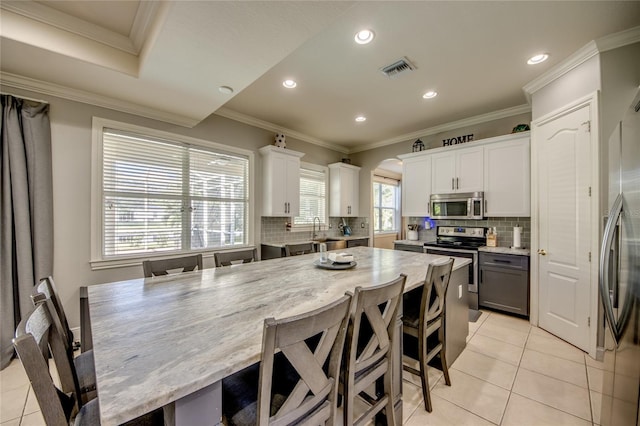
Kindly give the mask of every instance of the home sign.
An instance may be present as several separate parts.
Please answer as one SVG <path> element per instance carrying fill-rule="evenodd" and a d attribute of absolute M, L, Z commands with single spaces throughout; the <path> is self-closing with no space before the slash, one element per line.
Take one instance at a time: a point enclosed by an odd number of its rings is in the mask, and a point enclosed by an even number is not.
<path fill-rule="evenodd" d="M 450 146 L 464 143 L 469 142 L 474 140 L 474 134 L 466 134 L 468 135 L 459 136 L 451 138 L 443 139 L 443 146 Z"/>

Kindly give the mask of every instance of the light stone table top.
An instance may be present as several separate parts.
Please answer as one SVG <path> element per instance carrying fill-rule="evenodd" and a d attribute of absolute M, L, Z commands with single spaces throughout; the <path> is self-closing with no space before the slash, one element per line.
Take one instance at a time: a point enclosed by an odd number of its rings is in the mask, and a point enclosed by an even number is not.
<path fill-rule="evenodd" d="M 153 278 L 139 279 L 89 286 L 88 293 L 101 421 L 103 426 L 119 424 L 180 399 L 210 385 L 260 360 L 264 318 L 270 317 L 281 318 L 303 313 L 328 304 L 359 285 L 365 287 L 388 282 L 404 272 L 407 276 L 406 291 L 418 287 L 424 280 L 428 264 L 442 256 L 364 247 L 356 247 L 342 250 L 354 255 L 358 266 L 349 270 L 328 270 L 316 268 L 313 264 L 320 254 L 311 254 Z M 469 264 L 469 259 L 455 258 L 454 270 Z"/>

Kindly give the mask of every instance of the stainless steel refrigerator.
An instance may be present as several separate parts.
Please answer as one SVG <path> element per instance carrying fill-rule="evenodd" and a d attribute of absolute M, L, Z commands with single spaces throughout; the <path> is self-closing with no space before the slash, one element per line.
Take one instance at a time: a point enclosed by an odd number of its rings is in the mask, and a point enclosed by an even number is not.
<path fill-rule="evenodd" d="M 640 425 L 640 267 L 640 91 L 609 141 L 609 201 L 610 209 L 605 226 L 600 256 L 600 294 L 605 321 L 604 334 L 604 366 L 600 425 L 609 426 Z"/>

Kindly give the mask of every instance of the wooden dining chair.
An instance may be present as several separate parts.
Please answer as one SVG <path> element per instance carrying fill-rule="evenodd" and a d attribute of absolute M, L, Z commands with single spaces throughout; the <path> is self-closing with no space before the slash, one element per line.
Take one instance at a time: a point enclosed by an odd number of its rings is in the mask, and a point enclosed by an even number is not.
<path fill-rule="evenodd" d="M 397 278 L 384 284 L 368 288 L 356 287 L 354 295 L 354 307 L 351 311 L 345 346 L 345 362 L 342 389 L 344 400 L 344 426 L 360 425 L 373 418 L 385 408 L 387 425 L 396 426 L 392 390 L 393 362 L 392 349 L 397 335 L 396 331 L 398 327 L 396 321 L 407 275 L 402 274 Z M 355 418 L 356 397 L 368 406 L 366 411 Z M 378 389 L 375 396 L 371 396 L 366 391 L 375 382 Z"/>
<path fill-rule="evenodd" d="M 142 262 L 144 276 L 147 277 L 166 275 L 175 271 L 178 272 L 185 272 L 194 271 L 197 267 L 197 270 L 202 270 L 203 266 L 202 254 L 197 254 L 197 255 L 174 258 L 151 260 L 146 260 Z"/>
<path fill-rule="evenodd" d="M 269 318 L 264 321 L 262 352 L 262 361 L 223 380 L 223 406 L 227 425 L 290 425 L 297 424 L 320 425 L 334 425 L 337 414 L 337 390 L 346 326 L 351 300 L 348 294 L 338 300 L 322 308 L 303 314 L 279 320 Z"/>
<path fill-rule="evenodd" d="M 60 335 L 65 346 L 68 358 L 72 360 L 79 384 L 80 388 L 79 395 L 84 403 L 97 397 L 95 368 L 93 351 L 89 350 L 74 357 L 74 348 L 73 333 L 70 329 L 60 297 L 52 277 L 50 276 L 43 279 L 34 286 L 31 296 L 34 306 L 45 301 L 49 301 L 51 314 Z"/>
<path fill-rule="evenodd" d="M 239 263 L 249 263 L 257 260 L 257 251 L 254 247 L 253 249 L 241 250 L 234 251 L 228 252 L 218 252 L 214 253 L 215 266 L 217 267 L 228 266 Z"/>
<path fill-rule="evenodd" d="M 77 397 L 79 391 L 72 364 L 67 356 L 67 352 L 63 337 L 55 324 L 56 319 L 51 301 L 46 300 L 37 303 L 33 311 L 27 314 L 19 324 L 12 342 L 31 385 L 46 425 L 51 426 L 67 426 L 71 424 L 78 426 L 93 426 L 100 425 L 99 407 L 97 398 L 85 403 Z M 127 423 L 126 426 L 159 426 L 164 424 L 163 411 L 160 409 Z M 48 363 L 49 353 L 53 358 L 62 387 L 58 389 L 50 373 Z"/>
<path fill-rule="evenodd" d="M 313 243 L 300 243 L 298 244 L 289 244 L 285 245 L 285 255 L 286 257 L 312 253 L 316 252 L 315 251 Z"/>
<path fill-rule="evenodd" d="M 411 293 L 405 294 L 403 301 L 403 333 L 418 340 L 418 351 L 419 371 L 403 361 L 403 369 L 421 377 L 423 397 L 426 411 L 432 412 L 432 406 L 428 378 L 428 363 L 438 355 L 446 384 L 451 385 L 446 357 L 445 308 L 446 294 L 451 275 L 454 260 L 450 258 L 444 262 L 429 264 L 424 284 L 421 290 L 421 297 L 417 298 Z M 437 337 L 433 339 L 428 338 L 437 332 Z"/>

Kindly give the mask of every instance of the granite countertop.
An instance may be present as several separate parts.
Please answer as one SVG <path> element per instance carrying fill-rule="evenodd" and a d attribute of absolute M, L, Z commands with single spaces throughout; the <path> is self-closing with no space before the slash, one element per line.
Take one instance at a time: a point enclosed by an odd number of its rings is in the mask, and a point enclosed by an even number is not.
<path fill-rule="evenodd" d="M 485 246 L 479 248 L 479 251 L 493 253 L 505 254 L 525 256 L 530 256 L 530 248 L 522 248 L 500 247 L 489 247 Z"/>
<path fill-rule="evenodd" d="M 344 251 L 353 255 L 358 264 L 350 270 L 327 270 L 314 267 L 318 254 L 303 255 L 177 274 L 88 286 L 96 377 L 99 391 L 101 420 L 104 426 L 122 423 L 198 391 L 260 360 L 264 319 L 270 317 L 284 318 L 313 310 L 336 300 L 357 286 L 375 286 L 397 278 L 401 272 L 407 275 L 405 291 L 421 286 L 429 264 L 443 256 L 355 246 Z M 470 259 L 456 258 L 452 268 L 456 270 L 470 264 Z"/>

